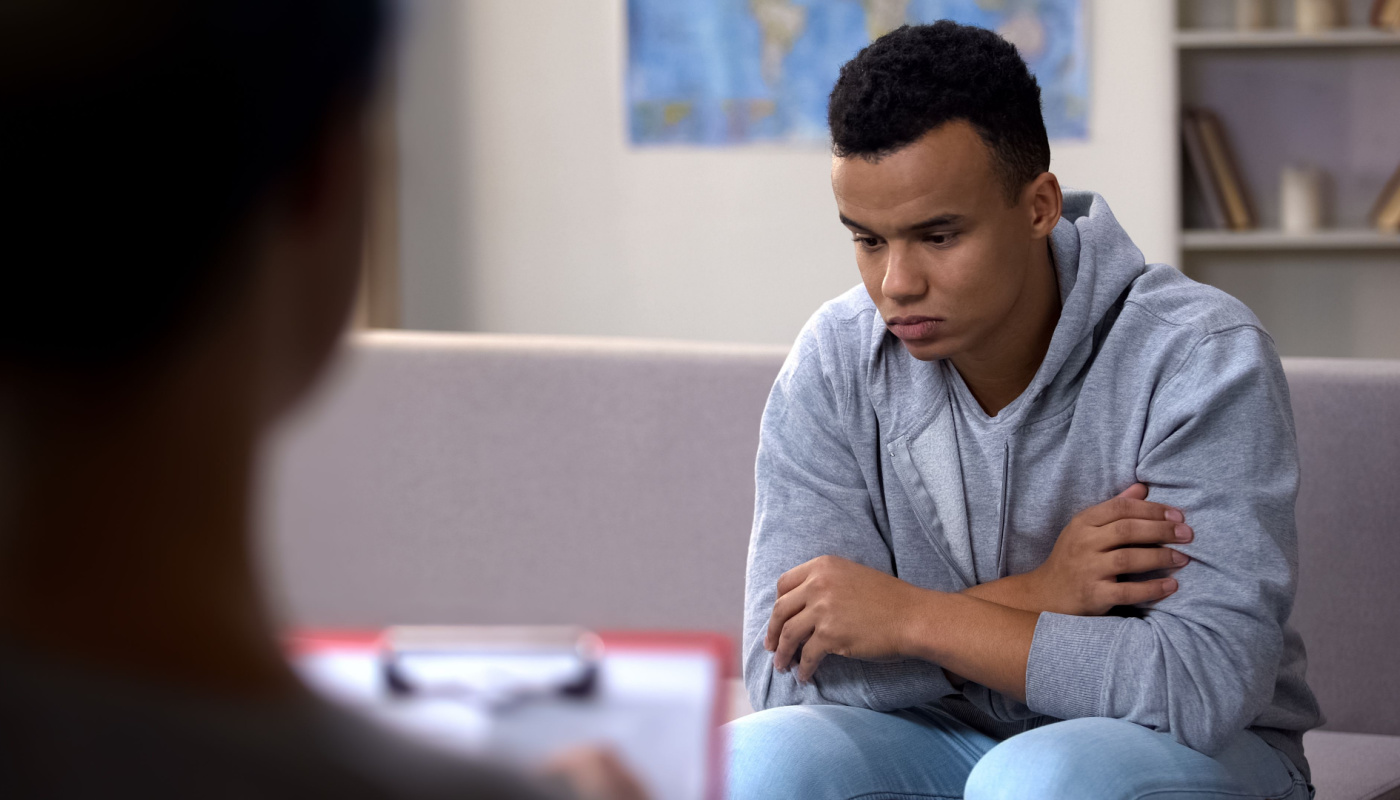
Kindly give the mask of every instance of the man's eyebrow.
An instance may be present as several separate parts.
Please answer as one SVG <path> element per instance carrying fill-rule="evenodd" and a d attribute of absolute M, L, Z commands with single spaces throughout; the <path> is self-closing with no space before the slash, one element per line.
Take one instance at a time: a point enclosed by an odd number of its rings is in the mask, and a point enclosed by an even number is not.
<path fill-rule="evenodd" d="M 910 232 L 957 224 L 963 220 L 963 215 L 950 213 L 936 216 L 908 226 L 905 230 Z M 840 214 L 839 219 L 847 227 L 857 229 L 864 232 L 872 232 L 871 228 Z"/>
<path fill-rule="evenodd" d="M 842 223 L 848 227 L 858 229 L 867 232 L 871 232 L 870 228 L 847 217 L 843 214 L 839 214 L 839 218 Z"/>
<path fill-rule="evenodd" d="M 910 226 L 907 230 L 911 231 L 915 231 L 955 224 L 963 220 L 963 215 L 950 213 L 936 216 Z"/>

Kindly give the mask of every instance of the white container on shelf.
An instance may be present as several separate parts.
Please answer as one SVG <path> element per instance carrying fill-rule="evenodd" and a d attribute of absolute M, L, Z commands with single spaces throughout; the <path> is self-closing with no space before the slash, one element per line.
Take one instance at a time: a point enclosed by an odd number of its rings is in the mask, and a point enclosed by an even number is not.
<path fill-rule="evenodd" d="M 1340 26 L 1344 24 L 1343 12 L 1336 0 L 1295 0 L 1295 27 L 1300 33 L 1311 34 L 1324 32 Z"/>
<path fill-rule="evenodd" d="M 1307 165 L 1287 165 L 1280 173 L 1280 216 L 1282 232 L 1290 234 L 1305 234 L 1322 229 L 1324 216 L 1324 191 L 1325 175 L 1321 169 Z"/>
<path fill-rule="evenodd" d="M 1241 31 L 1252 31 L 1259 30 L 1269 27 L 1269 5 L 1268 0 L 1235 0 L 1235 29 Z"/>

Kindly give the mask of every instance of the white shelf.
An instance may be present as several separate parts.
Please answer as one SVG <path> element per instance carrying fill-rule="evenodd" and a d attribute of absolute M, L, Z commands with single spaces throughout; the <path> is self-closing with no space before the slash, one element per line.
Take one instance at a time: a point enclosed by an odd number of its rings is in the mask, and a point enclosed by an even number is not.
<path fill-rule="evenodd" d="M 1304 34 L 1285 29 L 1250 31 L 1212 29 L 1178 30 L 1175 37 L 1177 46 L 1182 49 L 1230 49 L 1384 47 L 1400 47 L 1400 32 L 1365 28 L 1346 28 L 1315 34 Z"/>
<path fill-rule="evenodd" d="M 1400 250 L 1400 233 L 1386 233 L 1369 229 L 1342 229 L 1338 230 L 1325 230 L 1307 234 L 1288 234 L 1275 230 L 1229 231 L 1215 230 L 1187 230 L 1182 232 L 1181 243 L 1185 251 L 1229 251 L 1334 250 Z"/>

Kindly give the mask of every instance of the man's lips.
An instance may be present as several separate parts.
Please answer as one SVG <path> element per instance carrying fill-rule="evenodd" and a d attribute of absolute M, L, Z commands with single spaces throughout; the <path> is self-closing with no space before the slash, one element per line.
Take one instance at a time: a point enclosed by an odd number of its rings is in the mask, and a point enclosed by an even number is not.
<path fill-rule="evenodd" d="M 890 319 L 886 321 L 888 329 L 903 341 L 916 341 L 929 338 L 935 334 L 944 320 L 938 318 L 923 316 L 903 316 Z"/>

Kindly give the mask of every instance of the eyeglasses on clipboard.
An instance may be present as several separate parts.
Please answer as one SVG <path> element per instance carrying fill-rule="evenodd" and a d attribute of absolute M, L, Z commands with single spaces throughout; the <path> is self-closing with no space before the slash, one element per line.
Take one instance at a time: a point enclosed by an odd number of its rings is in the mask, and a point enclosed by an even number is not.
<path fill-rule="evenodd" d="M 384 686 L 390 697 L 400 700 L 452 700 L 497 713 L 529 703 L 553 699 L 589 699 L 597 693 L 603 645 L 599 636 L 582 628 L 567 626 L 400 626 L 389 629 L 380 652 L 380 667 Z"/>

